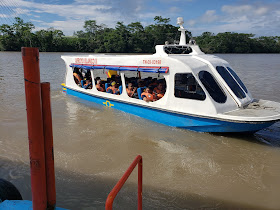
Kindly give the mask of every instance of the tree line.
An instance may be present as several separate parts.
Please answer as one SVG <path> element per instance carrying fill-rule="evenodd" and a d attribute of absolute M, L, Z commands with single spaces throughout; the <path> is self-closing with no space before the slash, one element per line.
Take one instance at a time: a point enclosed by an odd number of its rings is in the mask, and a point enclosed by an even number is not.
<path fill-rule="evenodd" d="M 122 22 L 117 22 L 115 28 L 110 28 L 103 24 L 98 25 L 95 20 L 88 20 L 84 22 L 83 30 L 77 31 L 71 36 L 65 36 L 63 31 L 52 28 L 45 30 L 34 31 L 35 27 L 31 22 L 24 22 L 21 18 L 17 17 L 12 25 L 4 24 L 0 25 L 0 51 L 20 51 L 22 46 L 29 47 L 38 47 L 41 52 L 84 52 L 107 53 L 155 53 L 155 45 L 164 44 L 167 40 L 170 44 L 177 43 L 180 38 L 180 34 L 178 27 L 170 24 L 170 18 L 164 18 L 160 16 L 155 16 L 154 23 L 145 27 L 139 22 L 133 22 L 127 25 Z M 194 37 L 197 43 L 205 53 L 280 53 L 280 37 L 275 36 L 263 37 L 254 37 L 254 34 L 235 33 L 229 32 L 215 34 L 210 32 L 204 32 L 201 36 Z M 191 32 L 187 31 L 187 42 L 192 36 Z"/>
<path fill-rule="evenodd" d="M 206 53 L 280 53 L 280 36 L 266 36 L 254 37 L 254 34 L 238 33 L 228 32 L 215 34 L 210 32 L 205 32 L 201 35 L 196 37 L 195 39 L 198 44 L 202 50 Z"/>

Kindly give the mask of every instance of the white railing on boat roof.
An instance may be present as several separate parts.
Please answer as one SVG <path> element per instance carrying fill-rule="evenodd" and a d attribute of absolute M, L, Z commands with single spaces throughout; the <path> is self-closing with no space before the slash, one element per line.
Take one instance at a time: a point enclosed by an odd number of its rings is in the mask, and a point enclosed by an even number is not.
<path fill-rule="evenodd" d="M 118 71 L 136 71 L 141 72 L 158 73 L 168 73 L 169 71 L 169 67 L 151 66 L 127 66 L 109 65 L 99 65 L 81 64 L 70 64 L 70 67 L 86 69 L 88 70 L 95 69 L 104 69 Z"/>

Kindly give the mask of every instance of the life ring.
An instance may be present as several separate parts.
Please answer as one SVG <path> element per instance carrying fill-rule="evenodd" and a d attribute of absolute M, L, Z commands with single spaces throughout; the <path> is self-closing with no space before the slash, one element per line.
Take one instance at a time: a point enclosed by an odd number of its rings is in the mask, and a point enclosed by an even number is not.
<path fill-rule="evenodd" d="M 21 195 L 17 188 L 10 182 L 3 179 L 0 179 L 0 203 L 6 200 L 22 200 L 22 196 Z"/>

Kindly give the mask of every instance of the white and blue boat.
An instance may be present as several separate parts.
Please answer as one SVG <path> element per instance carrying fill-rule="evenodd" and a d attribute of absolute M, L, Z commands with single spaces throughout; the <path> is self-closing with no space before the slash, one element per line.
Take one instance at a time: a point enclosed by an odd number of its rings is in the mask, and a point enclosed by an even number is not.
<path fill-rule="evenodd" d="M 182 19 L 178 18 L 181 34 L 180 43 L 176 44 L 156 45 L 156 54 L 150 55 L 113 55 L 97 54 L 70 56 L 61 56 L 66 65 L 65 83 L 62 84 L 64 92 L 71 95 L 109 107 L 116 109 L 170 126 L 187 129 L 200 132 L 254 132 L 267 127 L 280 120 L 280 103 L 253 98 L 249 91 L 234 71 L 228 62 L 216 56 L 204 54 L 194 40 L 186 44 L 185 30 L 182 25 L 183 23 Z M 164 85 L 164 96 L 157 100 L 149 102 L 142 100 L 142 93 L 153 81 Z M 117 79 L 119 84 L 118 90 L 118 94 L 113 94 L 108 91 L 103 92 L 97 89 L 95 85 L 98 80 L 103 81 L 106 91 L 112 81 Z M 129 96 L 127 90 L 128 83 L 132 83 L 137 89 L 132 97 Z M 72 73 L 78 70 L 82 81 L 78 81 Z M 94 84 L 91 86 L 83 80 L 86 74 L 89 81 L 88 83 Z"/>

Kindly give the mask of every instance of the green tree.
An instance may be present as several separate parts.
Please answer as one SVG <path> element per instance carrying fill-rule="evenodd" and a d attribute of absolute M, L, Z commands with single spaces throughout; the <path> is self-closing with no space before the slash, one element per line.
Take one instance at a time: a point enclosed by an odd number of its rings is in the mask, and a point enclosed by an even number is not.
<path fill-rule="evenodd" d="M 1 39 L 2 47 L 6 50 L 20 50 L 22 46 L 31 47 L 33 46 L 33 39 L 34 37 L 32 31 L 35 28 L 33 24 L 29 22 L 25 23 L 21 18 L 17 17 L 15 18 L 15 22 L 12 26 L 5 24 L 1 25 L 0 28 Z"/>
<path fill-rule="evenodd" d="M 95 20 L 88 20 L 84 22 L 84 30 L 76 31 L 72 37 L 65 37 L 62 31 L 52 28 L 45 30 L 40 30 L 36 32 L 32 32 L 35 28 L 33 24 L 29 22 L 25 22 L 20 18 L 16 17 L 15 21 L 12 25 L 4 24 L 0 25 L 0 50 L 4 50 L 19 51 L 22 46 L 33 47 L 39 47 L 41 51 L 67 51 L 90 52 L 124 52 L 128 53 L 132 52 L 141 53 L 151 53 L 155 51 L 154 47 L 159 44 L 163 44 L 167 41 L 173 43 L 180 38 L 180 33 L 178 27 L 170 24 L 170 18 L 164 18 L 160 16 L 154 16 L 155 23 L 145 27 L 139 22 L 135 22 L 125 25 L 121 22 L 117 23 L 115 28 L 107 28 L 104 24 L 98 25 Z M 254 38 L 254 34 L 227 32 L 215 34 L 210 32 L 204 32 L 199 36 L 195 37 L 196 41 L 204 52 L 209 53 L 280 53 L 280 36 L 265 36 Z M 187 31 L 187 43 L 191 36 L 191 32 Z"/>
<path fill-rule="evenodd" d="M 215 52 L 215 37 L 214 33 L 208 32 L 203 32 L 202 35 L 195 37 L 195 39 L 197 43 L 200 47 L 205 53 L 211 53 Z"/>
<path fill-rule="evenodd" d="M 167 41 L 170 43 L 174 43 L 176 39 L 176 38 L 179 34 L 178 29 L 179 28 L 170 24 L 169 25 L 170 19 L 171 18 L 163 18 L 160 16 L 155 16 L 154 21 L 156 21 L 156 23 L 145 27 L 145 32 L 148 38 L 148 40 L 146 40 L 147 48 L 149 45 L 149 49 L 148 52 L 154 52 L 154 47 L 157 45 L 163 44 Z M 186 41 L 188 42 L 191 35 L 191 33 L 187 31 L 187 39 Z"/>
<path fill-rule="evenodd" d="M 62 48 L 63 48 L 62 43 L 62 39 L 64 35 L 62 31 L 52 28 L 50 28 L 46 30 L 41 30 L 36 32 L 36 35 L 38 46 L 41 52 L 42 51 L 63 51 Z"/>
<path fill-rule="evenodd" d="M 128 43 L 129 37 L 130 39 L 130 34 L 128 30 L 127 26 L 124 25 L 123 22 L 117 22 L 115 29 L 116 30 L 112 30 L 107 34 L 105 34 L 104 39 L 104 43 L 105 51 L 108 52 L 121 52 L 119 53 L 125 52 L 129 52 L 130 50 Z"/>
<path fill-rule="evenodd" d="M 249 53 L 253 52 L 254 47 L 255 43 L 253 38 L 255 34 L 235 33 L 231 32 L 219 33 L 216 35 L 210 32 L 203 32 L 201 36 L 195 37 L 197 44 L 201 47 L 202 51 L 206 52 L 207 53 Z"/>
<path fill-rule="evenodd" d="M 140 22 L 135 22 L 128 24 L 127 29 L 129 31 L 130 35 L 130 37 L 128 41 L 129 42 L 128 45 L 129 45 L 132 52 L 139 53 L 145 52 L 146 46 L 147 36 L 145 32 L 144 28 Z"/>
<path fill-rule="evenodd" d="M 88 36 L 93 37 L 95 37 L 93 36 L 97 33 L 96 32 L 102 29 L 102 26 L 101 25 L 97 25 L 95 20 L 86 20 L 83 27 L 84 27 L 85 30 L 88 35 Z"/>

